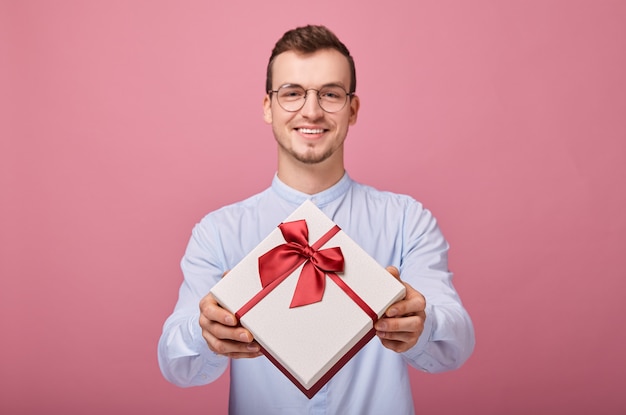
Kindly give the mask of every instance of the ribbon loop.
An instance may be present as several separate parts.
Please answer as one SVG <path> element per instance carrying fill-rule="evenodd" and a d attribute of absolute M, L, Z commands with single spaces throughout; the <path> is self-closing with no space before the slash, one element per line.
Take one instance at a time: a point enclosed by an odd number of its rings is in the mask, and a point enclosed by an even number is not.
<path fill-rule="evenodd" d="M 259 257 L 259 271 L 261 283 L 264 288 L 277 279 L 290 274 L 304 262 L 304 265 L 298 280 L 290 308 L 306 305 L 321 301 L 325 288 L 325 275 L 329 272 L 344 272 L 344 259 L 340 248 L 336 247 L 320 250 L 323 245 L 339 231 L 339 227 L 334 227 L 312 246 L 308 243 L 308 229 L 305 219 L 291 222 L 281 223 L 279 227 L 286 243 L 277 246 Z"/>

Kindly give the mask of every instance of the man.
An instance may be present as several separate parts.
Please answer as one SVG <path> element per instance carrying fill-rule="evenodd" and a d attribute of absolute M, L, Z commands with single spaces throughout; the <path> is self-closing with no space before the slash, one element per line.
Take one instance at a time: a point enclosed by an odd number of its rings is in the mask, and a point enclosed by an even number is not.
<path fill-rule="evenodd" d="M 355 95 L 356 81 L 353 59 L 345 46 L 324 26 L 307 26 L 288 31 L 276 44 L 268 64 L 264 119 L 271 126 L 278 146 L 278 167 L 270 188 L 248 199 L 210 213 L 196 226 L 181 264 L 184 278 L 176 308 L 165 324 L 159 344 L 159 363 L 165 378 L 180 386 L 202 385 L 217 379 L 231 362 L 230 412 L 237 414 L 414 414 L 407 365 L 429 372 L 437 372 L 459 368 L 474 350 L 474 336 L 472 324 L 452 284 L 447 265 L 447 244 L 430 212 L 410 197 L 379 191 L 351 180 L 344 169 L 344 143 L 350 126 L 357 121 L 359 98 Z M 375 325 L 377 336 L 358 353 L 310 400 L 262 355 L 250 332 L 237 324 L 236 316 L 219 306 L 208 292 L 214 284 L 306 199 L 310 199 L 368 253 L 405 284 L 406 296 L 391 306 Z"/>

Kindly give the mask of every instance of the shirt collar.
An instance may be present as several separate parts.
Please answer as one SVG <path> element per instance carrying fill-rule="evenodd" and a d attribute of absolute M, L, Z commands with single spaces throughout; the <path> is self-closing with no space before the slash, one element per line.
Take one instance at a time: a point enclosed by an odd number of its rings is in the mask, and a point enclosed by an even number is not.
<path fill-rule="evenodd" d="M 310 195 L 291 188 L 279 179 L 277 174 L 274 175 L 271 187 L 276 194 L 283 199 L 291 203 L 298 205 L 309 199 L 317 206 L 321 207 L 335 200 L 346 193 L 352 184 L 353 182 L 346 171 L 340 180 L 336 184 L 325 190 L 316 194 Z"/>

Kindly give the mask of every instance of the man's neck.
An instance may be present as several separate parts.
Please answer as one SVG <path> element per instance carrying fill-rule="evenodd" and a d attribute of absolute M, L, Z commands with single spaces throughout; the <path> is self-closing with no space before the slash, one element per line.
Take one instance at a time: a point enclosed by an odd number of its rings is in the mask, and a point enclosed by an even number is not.
<path fill-rule="evenodd" d="M 345 172 L 343 164 L 334 163 L 330 164 L 324 162 L 316 164 L 292 163 L 279 163 L 277 175 L 280 180 L 291 188 L 310 195 L 319 193 L 331 187 L 340 181 Z"/>

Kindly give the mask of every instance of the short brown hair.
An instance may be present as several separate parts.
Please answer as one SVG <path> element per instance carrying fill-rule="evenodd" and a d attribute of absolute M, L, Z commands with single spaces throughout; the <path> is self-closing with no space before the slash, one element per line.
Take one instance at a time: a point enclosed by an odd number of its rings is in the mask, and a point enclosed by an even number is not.
<path fill-rule="evenodd" d="M 278 41 L 273 49 L 267 66 L 266 85 L 266 93 L 272 89 L 272 67 L 275 57 L 283 52 L 292 51 L 303 53 L 313 53 L 319 50 L 326 49 L 333 49 L 338 51 L 348 59 L 351 75 L 351 81 L 349 93 L 355 92 L 356 88 L 356 74 L 354 61 L 347 47 L 339 40 L 335 34 L 324 26 L 307 25 L 286 32 Z"/>

